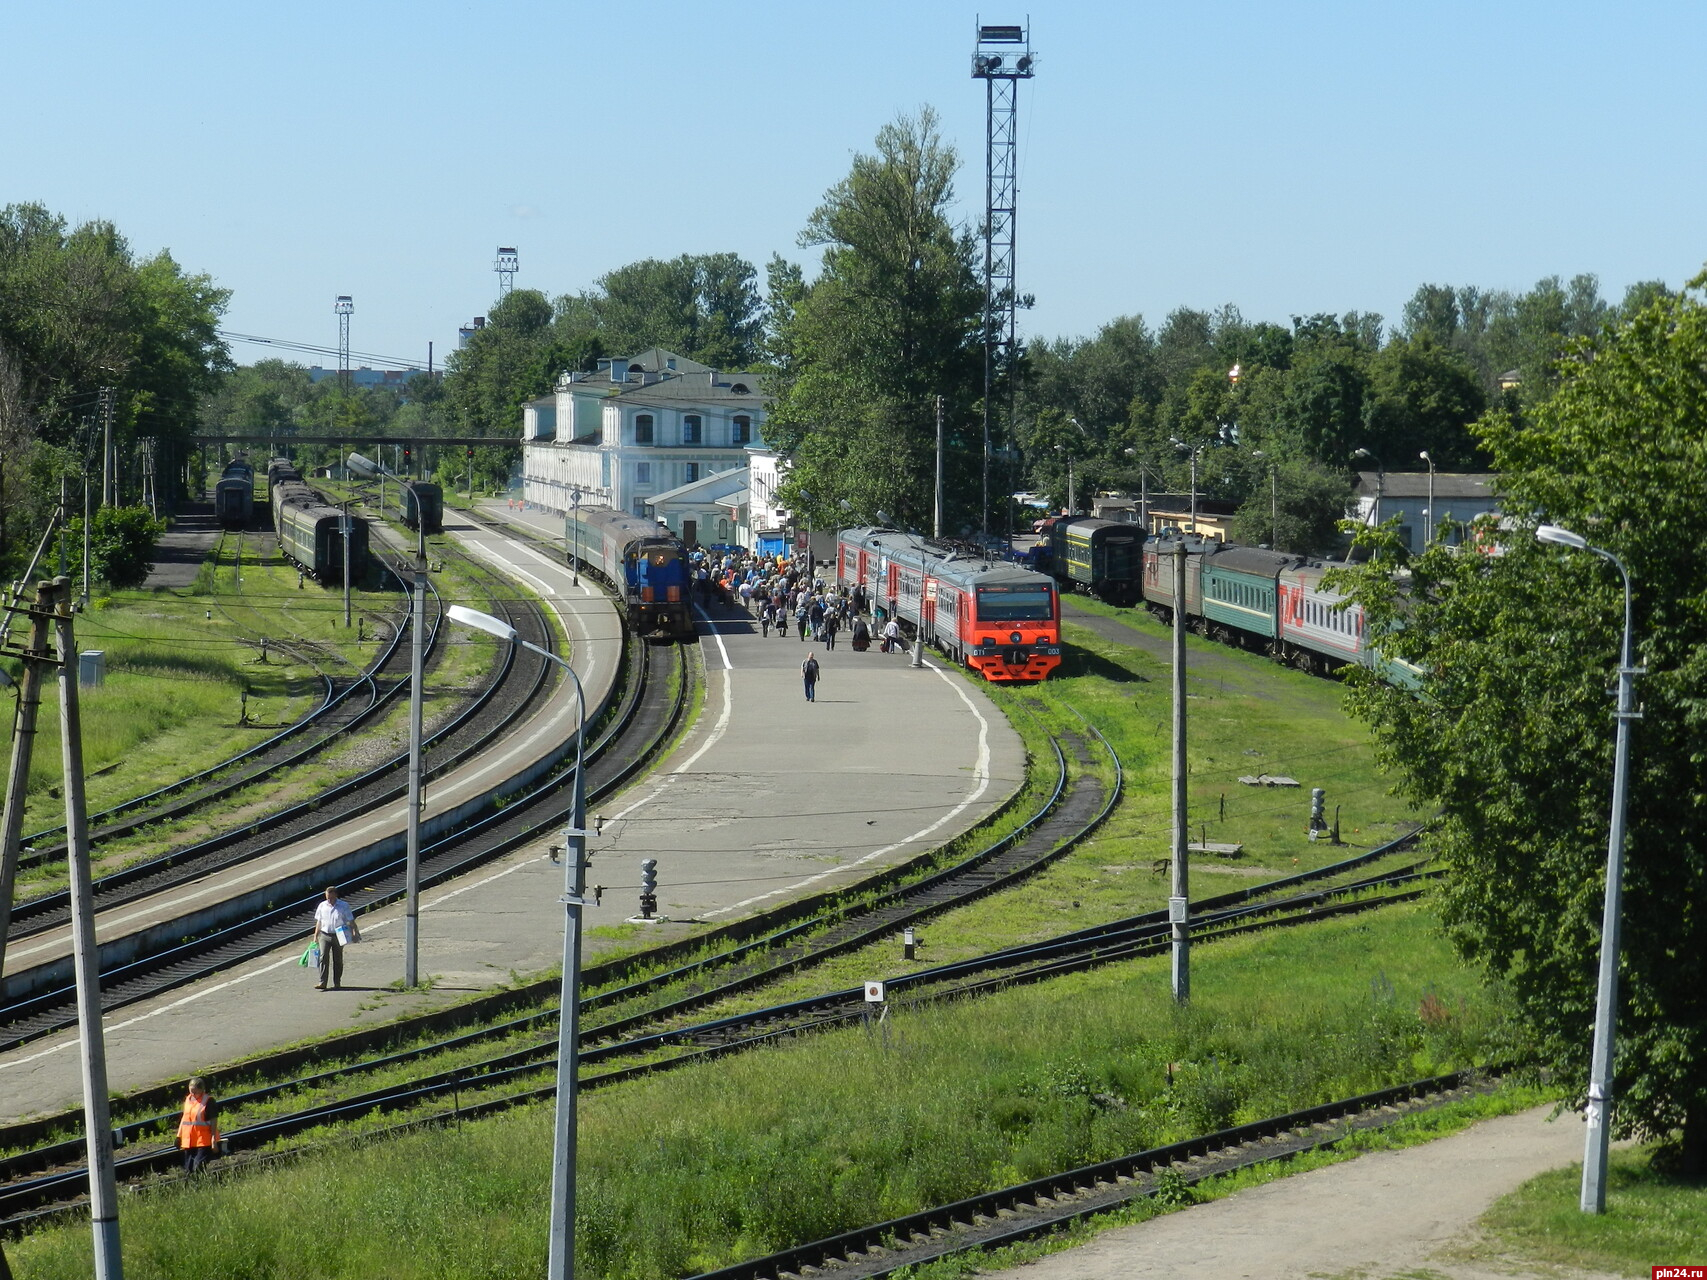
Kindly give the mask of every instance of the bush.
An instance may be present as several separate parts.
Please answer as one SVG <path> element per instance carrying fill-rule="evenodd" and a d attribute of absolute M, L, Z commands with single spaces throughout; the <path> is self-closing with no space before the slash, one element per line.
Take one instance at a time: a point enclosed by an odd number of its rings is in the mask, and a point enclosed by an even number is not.
<path fill-rule="evenodd" d="M 146 580 L 152 561 L 155 544 L 167 528 L 165 522 L 154 517 L 145 506 L 103 508 L 94 515 L 91 525 L 90 546 L 90 576 L 117 589 L 138 587 Z M 80 517 L 69 523 L 67 535 L 72 547 L 81 547 L 84 520 Z"/>

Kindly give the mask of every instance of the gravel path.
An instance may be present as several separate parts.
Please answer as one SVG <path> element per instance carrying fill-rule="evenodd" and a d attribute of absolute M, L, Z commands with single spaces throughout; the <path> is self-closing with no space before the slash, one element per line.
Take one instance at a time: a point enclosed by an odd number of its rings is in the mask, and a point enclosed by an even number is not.
<path fill-rule="evenodd" d="M 1517 1263 L 1483 1240 L 1474 1223 L 1496 1200 L 1542 1172 L 1580 1162 L 1584 1138 L 1581 1122 L 1570 1114 L 1550 1123 L 1551 1106 L 1486 1121 L 1456 1135 L 1402 1151 L 1370 1153 L 1352 1161 L 1304 1173 L 1139 1225 L 1111 1230 L 1085 1245 L 1000 1274 L 1007 1280 L 1129 1280 L 1133 1277 L 1302 1280 L 1507 1280 L 1543 1275 L 1550 1280 L 1614 1280 L 1609 1276 Z"/>

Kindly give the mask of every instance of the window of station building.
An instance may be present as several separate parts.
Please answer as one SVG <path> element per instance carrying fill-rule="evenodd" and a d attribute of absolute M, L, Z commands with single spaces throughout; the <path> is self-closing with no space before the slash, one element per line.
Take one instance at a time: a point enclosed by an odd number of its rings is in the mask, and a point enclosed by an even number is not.
<path fill-rule="evenodd" d="M 634 421 L 634 443 L 641 445 L 654 444 L 655 435 L 654 418 L 648 414 L 637 415 Z"/>
<path fill-rule="evenodd" d="M 682 428 L 682 441 L 684 445 L 697 445 L 702 443 L 703 430 L 701 417 L 697 415 L 687 415 L 683 417 Z"/>
<path fill-rule="evenodd" d="M 752 442 L 752 425 L 751 418 L 745 415 L 738 415 L 733 419 L 732 440 L 733 445 L 746 445 Z"/>
<path fill-rule="evenodd" d="M 730 542 L 731 534 L 731 528 L 730 521 L 726 518 L 720 517 L 717 522 L 717 537 L 719 542 L 726 544 Z"/>
<path fill-rule="evenodd" d="M 635 469 L 635 483 L 640 484 L 650 484 L 652 479 L 652 473 L 651 462 L 637 462 Z"/>
<path fill-rule="evenodd" d="M 694 462 L 684 463 L 684 483 L 690 483 L 696 481 L 700 478 L 700 464 Z"/>

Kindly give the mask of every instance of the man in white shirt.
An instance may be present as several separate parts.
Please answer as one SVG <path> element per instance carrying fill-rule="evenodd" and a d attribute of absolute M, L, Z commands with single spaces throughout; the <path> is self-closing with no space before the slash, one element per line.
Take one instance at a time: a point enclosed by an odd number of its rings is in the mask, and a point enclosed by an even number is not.
<path fill-rule="evenodd" d="M 324 900 L 316 906 L 311 938 L 320 948 L 318 991 L 327 989 L 329 980 L 333 989 L 341 988 L 343 969 L 343 942 L 339 937 L 341 930 L 347 938 L 353 934 L 354 922 L 352 909 L 340 898 L 337 886 L 329 884 L 324 891 Z"/>

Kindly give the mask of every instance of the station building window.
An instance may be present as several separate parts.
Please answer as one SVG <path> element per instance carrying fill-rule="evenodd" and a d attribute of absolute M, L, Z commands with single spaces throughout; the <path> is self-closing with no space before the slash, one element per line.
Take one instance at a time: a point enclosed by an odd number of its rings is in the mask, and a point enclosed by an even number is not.
<path fill-rule="evenodd" d="M 746 445 L 752 442 L 752 422 L 750 417 L 745 415 L 738 415 L 733 419 L 732 440 L 733 445 Z"/>
<path fill-rule="evenodd" d="M 655 433 L 654 418 L 648 414 L 636 415 L 634 422 L 634 442 L 638 445 L 649 445 L 654 443 Z"/>
<path fill-rule="evenodd" d="M 683 417 L 682 430 L 682 440 L 684 445 L 701 445 L 703 435 L 702 420 L 699 415 L 687 415 Z"/>

